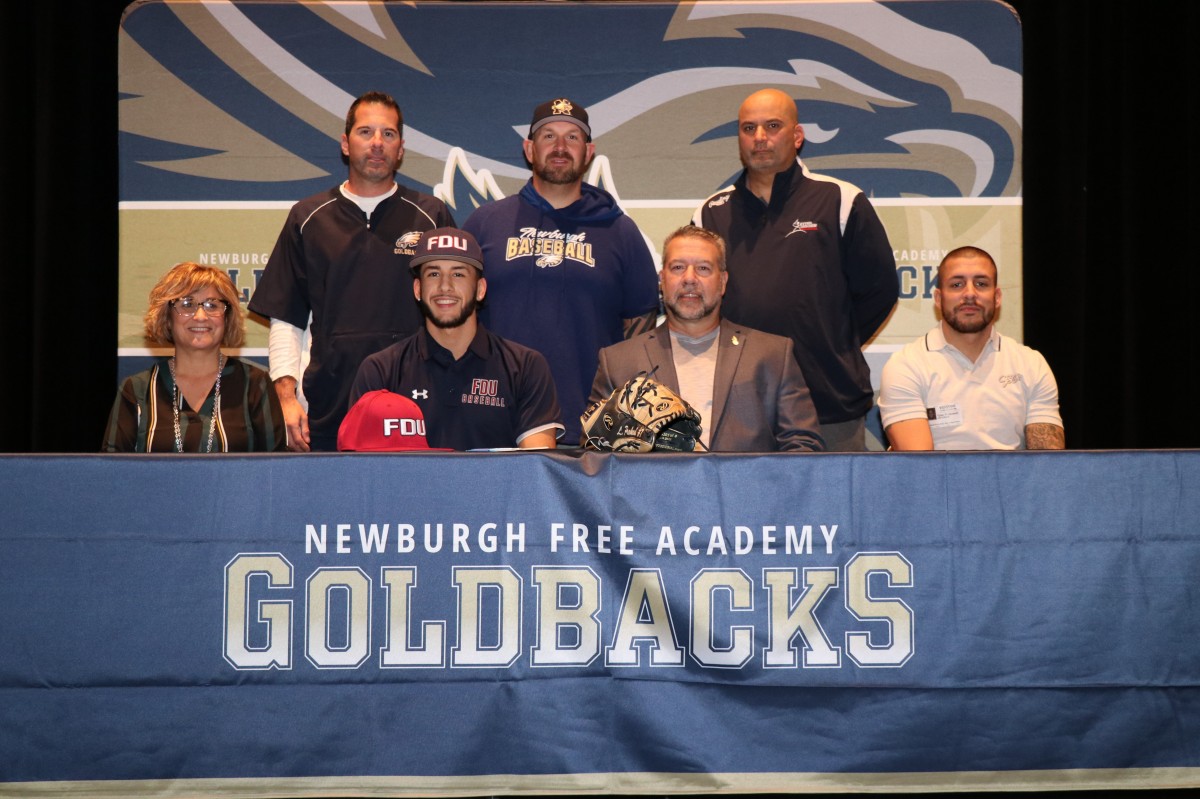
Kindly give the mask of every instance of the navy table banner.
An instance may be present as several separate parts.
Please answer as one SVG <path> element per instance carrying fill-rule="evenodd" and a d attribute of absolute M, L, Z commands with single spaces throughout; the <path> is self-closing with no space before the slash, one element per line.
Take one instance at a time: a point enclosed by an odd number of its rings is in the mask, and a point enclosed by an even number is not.
<path fill-rule="evenodd" d="M 1200 452 L 1179 452 L 613 456 L 592 453 L 224 456 L 7 456 L 0 458 L 0 792 L 6 796 L 147 795 L 277 796 L 550 793 L 712 793 L 1200 786 Z"/>

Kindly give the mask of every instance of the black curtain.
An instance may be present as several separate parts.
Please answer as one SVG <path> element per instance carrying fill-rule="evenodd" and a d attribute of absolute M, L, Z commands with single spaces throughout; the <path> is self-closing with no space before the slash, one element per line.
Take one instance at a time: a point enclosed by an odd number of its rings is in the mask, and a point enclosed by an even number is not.
<path fill-rule="evenodd" d="M 0 452 L 93 452 L 99 449 L 108 412 L 116 393 L 116 323 L 118 260 L 117 169 L 117 33 L 126 0 L 23 0 L 3 5 L 3 110 L 9 150 L 3 160 L 3 184 L 10 193 L 3 215 L 3 238 L 8 245 L 0 304 L 0 332 L 5 350 L 0 388 L 4 422 L 0 422 Z"/>
<path fill-rule="evenodd" d="M 1025 49 L 1024 88 L 1024 287 L 1026 343 L 1043 353 L 1057 376 L 1069 448 L 1194 448 L 1200 446 L 1200 432 L 1192 409 L 1200 387 L 1200 337 L 1191 307 L 1200 289 L 1195 251 L 1197 155 L 1197 6 L 1152 0 L 1122 3 L 1027 0 L 1013 4 L 1022 17 Z"/>
<path fill-rule="evenodd" d="M 1011 3 L 1023 20 L 1025 50 L 1024 263 L 1025 341 L 1045 354 L 1059 381 L 1068 446 L 1078 449 L 1200 447 L 1200 433 L 1190 408 L 1200 388 L 1197 328 L 1191 314 L 1199 289 L 1192 237 L 1197 224 L 1193 182 L 1196 178 L 1197 5 L 1151 0 L 1134 3 L 1023 0 Z M 117 36 L 124 0 L 27 1 L 3 5 L 5 123 L 10 147 L 4 160 L 6 262 L 0 321 L 5 346 L 0 452 L 95 452 L 116 390 L 115 342 L 117 290 Z"/>

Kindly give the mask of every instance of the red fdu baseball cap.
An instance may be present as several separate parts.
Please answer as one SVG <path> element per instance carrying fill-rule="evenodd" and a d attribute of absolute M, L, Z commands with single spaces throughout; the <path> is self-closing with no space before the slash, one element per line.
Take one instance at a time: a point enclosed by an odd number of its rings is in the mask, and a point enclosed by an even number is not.
<path fill-rule="evenodd" d="M 339 428 L 338 451 L 434 451 L 449 452 L 454 450 L 430 448 L 426 440 L 425 421 L 419 406 L 409 398 L 395 394 L 385 389 L 380 389 L 363 394 L 347 414 Z"/>

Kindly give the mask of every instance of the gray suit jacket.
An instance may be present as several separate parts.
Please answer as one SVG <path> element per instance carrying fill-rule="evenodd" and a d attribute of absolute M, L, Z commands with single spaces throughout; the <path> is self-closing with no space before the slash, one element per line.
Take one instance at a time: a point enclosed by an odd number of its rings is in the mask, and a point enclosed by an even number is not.
<path fill-rule="evenodd" d="M 708 421 L 710 450 L 730 452 L 819 451 L 825 449 L 818 420 L 802 371 L 795 360 L 792 340 L 722 320 L 720 328 L 714 386 L 712 419 Z M 658 368 L 654 379 L 678 393 L 679 387 L 672 354 L 670 333 L 665 323 L 652 331 L 602 349 L 588 404 L 605 401 L 613 391 L 641 372 Z"/>

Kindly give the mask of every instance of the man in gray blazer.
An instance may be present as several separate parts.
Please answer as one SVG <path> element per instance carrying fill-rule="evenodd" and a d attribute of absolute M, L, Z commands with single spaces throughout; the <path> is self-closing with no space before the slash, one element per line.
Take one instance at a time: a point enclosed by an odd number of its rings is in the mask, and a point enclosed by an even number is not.
<path fill-rule="evenodd" d="M 824 449 L 818 418 L 803 375 L 794 357 L 792 340 L 720 319 L 720 308 L 728 277 L 725 267 L 725 243 L 717 233 L 690 224 L 671 233 L 665 241 L 660 279 L 666 322 L 647 333 L 602 349 L 588 404 L 604 402 L 614 390 L 641 372 L 654 372 L 654 379 L 676 392 L 702 415 L 702 443 L 714 452 L 820 451 Z"/>

